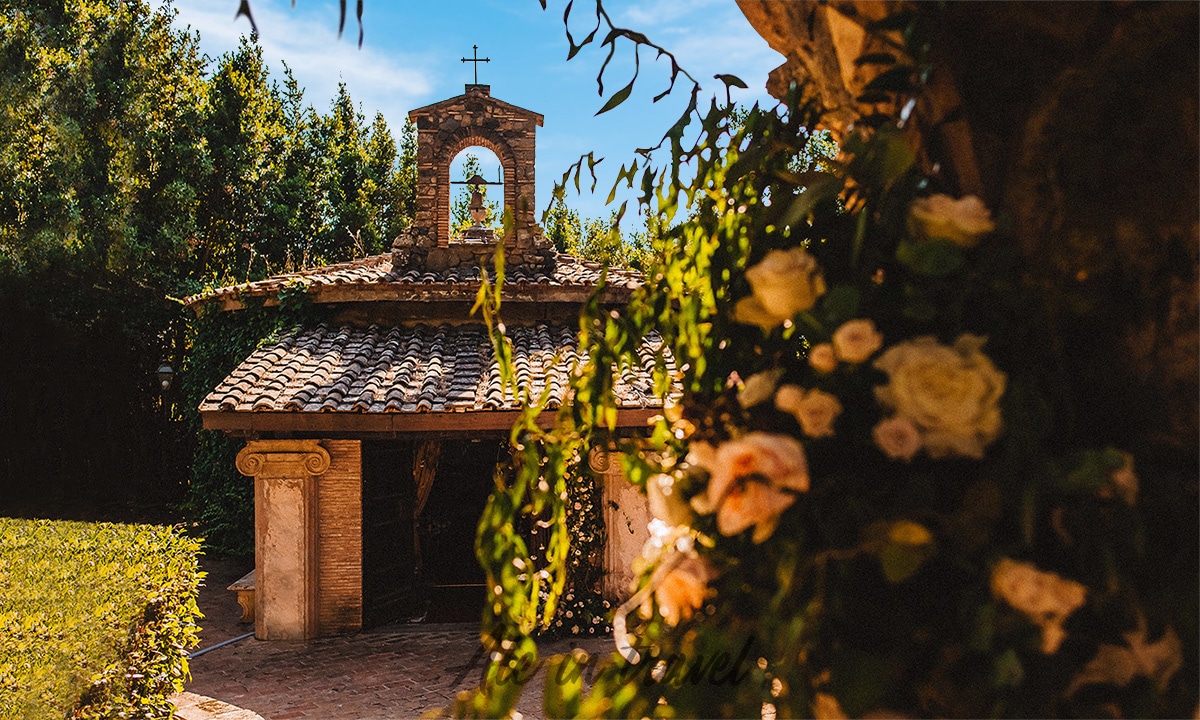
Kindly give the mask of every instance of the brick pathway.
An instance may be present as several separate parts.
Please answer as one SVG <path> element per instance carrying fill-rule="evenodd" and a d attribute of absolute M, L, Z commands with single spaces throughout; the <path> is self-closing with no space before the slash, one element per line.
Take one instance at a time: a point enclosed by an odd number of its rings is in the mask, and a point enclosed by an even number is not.
<path fill-rule="evenodd" d="M 479 647 L 478 630 L 468 625 L 406 625 L 379 632 L 301 642 L 242 640 L 191 659 L 192 681 L 185 690 L 253 711 L 267 720 L 318 719 L 414 718 L 450 705 L 458 692 L 478 685 L 481 666 L 468 670 Z M 199 601 L 204 614 L 201 648 L 246 633 L 248 627 L 237 624 L 238 606 L 232 594 L 223 589 L 245 569 L 206 561 L 209 578 Z M 517 707 L 527 720 L 541 716 L 542 677 L 535 675 Z M 605 654 L 613 648 L 610 641 L 590 638 L 574 643 L 593 653 Z M 559 641 L 542 646 L 541 657 L 570 650 L 571 641 Z"/>

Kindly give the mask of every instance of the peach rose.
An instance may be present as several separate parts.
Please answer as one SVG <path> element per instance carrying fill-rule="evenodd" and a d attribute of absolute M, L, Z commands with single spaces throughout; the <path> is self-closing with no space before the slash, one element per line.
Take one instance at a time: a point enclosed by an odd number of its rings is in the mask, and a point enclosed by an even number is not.
<path fill-rule="evenodd" d="M 812 704 L 812 716 L 818 720 L 847 720 L 848 716 L 843 709 L 835 696 L 831 694 L 822 692 L 816 692 Z"/>
<path fill-rule="evenodd" d="M 820 374 L 827 374 L 833 371 L 837 365 L 837 359 L 832 345 L 828 343 L 821 343 L 811 347 L 808 352 L 808 361 L 811 367 Z"/>
<path fill-rule="evenodd" d="M 892 346 L 875 361 L 874 366 L 889 375 L 889 384 L 875 388 L 877 399 L 885 406 L 908 418 L 921 431 L 923 446 L 932 458 L 959 455 L 978 459 L 983 457 L 985 447 L 1000 434 L 1002 423 L 999 401 L 1005 390 L 1006 378 L 980 350 L 986 339 L 964 333 L 952 348 L 939 344 L 935 338 L 926 336 Z"/>
<path fill-rule="evenodd" d="M 695 555 L 690 555 L 669 571 L 654 590 L 656 602 L 666 624 L 672 627 L 691 618 L 695 611 L 700 609 L 709 594 L 708 584 L 716 574 L 705 560 Z"/>
<path fill-rule="evenodd" d="M 746 277 L 751 287 L 751 295 L 738 301 L 734 309 L 734 319 L 741 323 L 758 325 L 767 332 L 791 318 L 797 313 L 810 309 L 825 291 L 825 284 L 815 259 L 802 248 L 794 248 L 787 250 L 770 250 L 763 260 L 746 271 Z"/>
<path fill-rule="evenodd" d="M 786 435 L 756 432 L 723 443 L 713 450 L 710 446 L 694 447 L 688 461 L 709 469 L 710 477 L 706 490 L 693 498 L 693 507 L 702 514 L 716 513 L 719 533 L 728 536 L 736 535 L 749 528 L 754 528 L 752 538 L 755 543 L 762 543 L 774 532 L 780 515 L 794 502 L 794 493 L 807 491 L 809 487 L 807 462 L 802 446 L 796 439 Z"/>
<path fill-rule="evenodd" d="M 967 196 L 957 200 L 941 193 L 914 200 L 910 208 L 908 226 L 911 233 L 917 237 L 929 239 L 938 238 L 947 239 L 962 247 L 973 247 L 982 235 L 992 232 L 995 228 L 990 212 L 978 197 Z"/>
<path fill-rule="evenodd" d="M 1040 571 L 1032 564 L 1013 560 L 1009 558 L 1003 558 L 992 568 L 991 587 L 994 595 L 1025 615 L 1043 631 L 1042 651 L 1046 654 L 1055 654 L 1065 636 L 1062 625 L 1073 612 L 1083 605 L 1086 599 L 1086 588 L 1078 582 L 1064 578 L 1054 573 Z"/>
<path fill-rule="evenodd" d="M 1108 483 L 1102 486 L 1098 491 L 1101 497 L 1110 497 L 1114 495 L 1130 506 L 1136 505 L 1139 488 L 1139 480 L 1134 470 L 1134 457 L 1129 452 L 1121 452 L 1124 461 L 1121 467 L 1114 470 L 1110 473 Z"/>
<path fill-rule="evenodd" d="M 868 319 L 855 319 L 842 324 L 834 333 L 832 339 L 832 346 L 837 359 L 853 364 L 862 363 L 883 346 L 883 336 L 877 331 L 873 322 Z"/>
<path fill-rule="evenodd" d="M 834 435 L 833 425 L 843 408 L 836 396 L 817 389 L 807 389 L 794 385 L 783 385 L 775 394 L 775 404 L 778 409 L 794 416 L 800 425 L 805 435 L 814 438 L 829 437 Z"/>
<path fill-rule="evenodd" d="M 648 504 L 652 517 L 662 521 L 670 526 L 688 525 L 693 517 L 690 507 L 675 486 L 675 479 L 669 474 L 659 474 L 648 478 L 646 485 Z"/>
<path fill-rule="evenodd" d="M 896 416 L 880 421 L 873 430 L 872 435 L 877 445 L 888 458 L 910 461 L 922 447 L 922 441 L 920 433 L 916 427 L 908 418 L 901 416 Z"/>

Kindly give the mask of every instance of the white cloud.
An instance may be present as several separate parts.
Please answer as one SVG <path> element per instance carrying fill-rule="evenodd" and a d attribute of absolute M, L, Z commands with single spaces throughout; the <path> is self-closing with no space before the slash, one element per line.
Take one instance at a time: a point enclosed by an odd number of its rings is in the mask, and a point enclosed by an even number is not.
<path fill-rule="evenodd" d="M 361 50 L 357 45 L 357 29 L 353 17 L 348 18 L 345 37 L 338 41 L 336 30 L 336 15 L 332 20 L 302 12 L 302 7 L 292 10 L 285 2 L 281 7 L 259 0 L 252 7 L 265 60 L 276 77 L 282 77 L 282 60 L 290 67 L 305 91 L 305 100 L 320 110 L 326 109 L 335 95 L 338 81 L 345 82 L 354 100 L 361 104 L 368 118 L 381 110 L 395 131 L 401 126 L 409 109 L 426 103 L 432 90 L 427 61 L 419 56 L 404 56 L 391 51 L 383 52 L 372 47 L 368 38 Z M 200 33 L 202 51 L 214 58 L 237 47 L 240 36 L 250 33 L 250 25 L 245 17 L 234 19 L 237 3 L 232 0 L 178 0 L 176 27 L 189 26 Z"/>

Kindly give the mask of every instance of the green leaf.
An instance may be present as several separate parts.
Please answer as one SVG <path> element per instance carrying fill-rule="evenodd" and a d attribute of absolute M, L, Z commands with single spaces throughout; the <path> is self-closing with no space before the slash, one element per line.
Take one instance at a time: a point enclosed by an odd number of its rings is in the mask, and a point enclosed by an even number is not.
<path fill-rule="evenodd" d="M 830 690 L 838 699 L 845 713 L 851 717 L 858 717 L 875 708 L 888 690 L 893 673 L 887 661 L 882 657 L 859 652 L 849 651 L 831 669 Z"/>
<path fill-rule="evenodd" d="M 825 318 L 831 328 L 855 317 L 858 311 L 860 300 L 860 294 L 857 288 L 852 285 L 842 284 L 833 286 L 821 300 Z"/>
<path fill-rule="evenodd" d="M 631 81 L 628 85 L 623 88 L 612 95 L 602 108 L 596 113 L 596 117 L 616 107 L 625 101 L 630 95 L 634 85 L 634 81 Z"/>
<path fill-rule="evenodd" d="M 916 573 L 928 557 L 928 551 L 925 546 L 913 546 L 896 544 L 892 543 L 884 546 L 880 551 L 880 560 L 883 573 L 889 582 L 899 583 L 909 578 Z"/>
<path fill-rule="evenodd" d="M 896 257 L 903 264 L 917 274 L 933 277 L 945 277 L 958 271 L 965 265 L 966 259 L 961 247 L 949 240 L 937 238 L 931 240 L 902 242 L 897 249 Z"/>
<path fill-rule="evenodd" d="M 583 685 L 582 679 L 584 669 L 588 661 L 588 654 L 576 648 L 571 654 L 553 656 L 547 661 L 544 691 L 544 704 L 545 716 L 553 720 L 578 717 Z"/>
<path fill-rule="evenodd" d="M 822 175 L 797 194 L 782 219 L 782 226 L 793 226 L 808 217 L 819 203 L 836 198 L 844 186 L 844 180 L 837 176 L 826 174 Z"/>
<path fill-rule="evenodd" d="M 1025 676 L 1024 668 L 1016 651 L 1010 648 L 994 660 L 992 670 L 992 683 L 996 688 L 1021 686 Z"/>
<path fill-rule="evenodd" d="M 746 83 L 736 76 L 731 74 L 717 74 L 713 77 L 724 83 L 728 87 L 736 87 L 747 90 L 748 86 Z"/>

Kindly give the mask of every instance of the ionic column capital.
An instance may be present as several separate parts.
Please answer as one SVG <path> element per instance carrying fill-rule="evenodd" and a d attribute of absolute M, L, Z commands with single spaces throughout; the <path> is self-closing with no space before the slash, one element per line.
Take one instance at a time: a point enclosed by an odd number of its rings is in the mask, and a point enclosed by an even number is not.
<path fill-rule="evenodd" d="M 329 469 L 331 461 L 329 453 L 315 440 L 260 440 L 248 442 L 236 457 L 236 468 L 243 475 L 254 477 L 264 476 L 281 478 L 285 477 L 296 478 L 321 475 Z"/>

